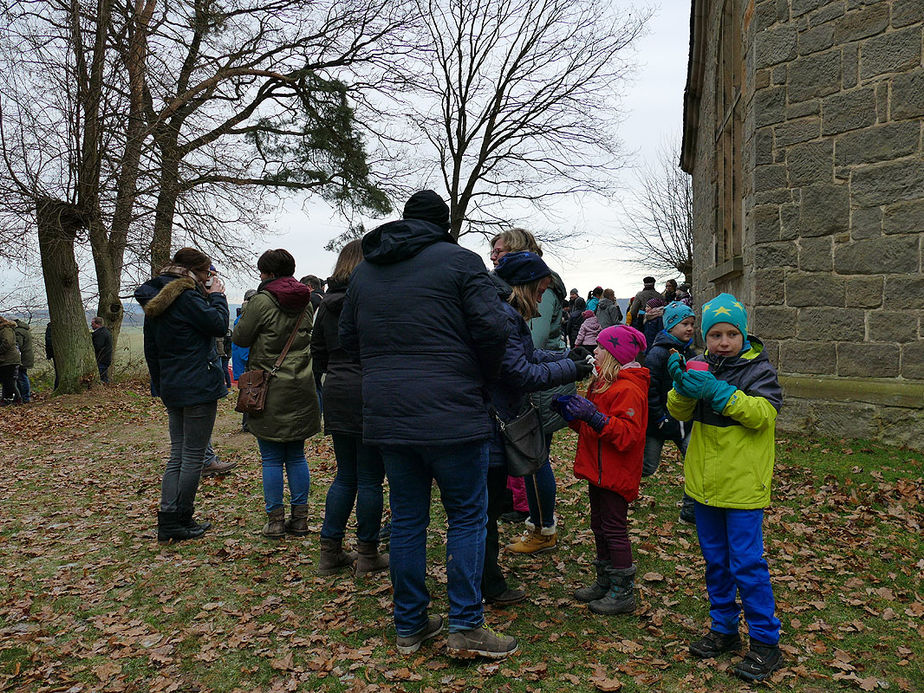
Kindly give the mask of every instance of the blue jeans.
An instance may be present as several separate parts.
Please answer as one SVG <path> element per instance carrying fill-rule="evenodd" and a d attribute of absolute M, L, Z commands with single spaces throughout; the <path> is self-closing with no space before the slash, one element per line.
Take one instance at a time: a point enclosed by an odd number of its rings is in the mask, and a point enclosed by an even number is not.
<path fill-rule="evenodd" d="M 394 616 L 397 635 L 404 637 L 416 634 L 427 624 L 430 597 L 426 585 L 426 547 L 432 485 L 436 481 L 447 517 L 446 568 L 449 605 L 449 632 L 479 628 L 483 622 L 481 583 L 486 534 L 488 445 L 485 441 L 447 446 L 390 446 L 380 449 L 389 481 L 392 528 L 390 543 L 390 569 L 393 588 Z"/>
<path fill-rule="evenodd" d="M 378 448 L 364 444 L 360 436 L 334 433 L 332 437 L 337 465 L 337 474 L 327 493 L 324 520 L 321 532 L 321 538 L 340 540 L 344 537 L 346 524 L 356 502 L 357 538 L 364 542 L 378 542 L 383 506 L 383 492 L 384 466 Z"/>
<path fill-rule="evenodd" d="M 18 371 L 17 380 L 17 387 L 23 403 L 29 403 L 31 400 L 31 384 L 27 374 L 27 368 L 20 366 Z"/>
<path fill-rule="evenodd" d="M 775 603 L 767 564 L 763 556 L 764 550 L 762 532 L 763 509 L 736 509 L 711 507 L 694 501 L 695 505 L 697 531 L 702 553 L 706 563 L 706 582 L 710 603 L 711 629 L 724 634 L 737 633 L 742 606 L 736 601 L 736 591 L 740 596 L 750 637 L 763 644 L 774 645 L 779 641 L 780 622 L 775 616 Z"/>
<path fill-rule="evenodd" d="M 549 459 L 534 476 L 524 478 L 529 509 L 529 521 L 537 527 L 551 527 L 555 525 L 555 510 L 557 489 L 555 477 Z M 550 450 L 552 439 L 552 434 L 546 434 L 546 451 Z"/>
<path fill-rule="evenodd" d="M 257 438 L 262 460 L 262 474 L 265 505 L 266 511 L 270 512 L 283 506 L 283 466 L 289 483 L 291 505 L 305 505 L 308 501 L 310 474 L 304 451 L 304 440 L 285 442 L 274 442 Z"/>
<path fill-rule="evenodd" d="M 170 457 L 162 479 L 161 498 L 161 512 L 192 511 L 203 465 L 206 448 L 209 443 L 217 412 L 217 400 L 209 402 L 185 407 L 167 407 L 168 417 L 168 428 L 171 441 Z"/>

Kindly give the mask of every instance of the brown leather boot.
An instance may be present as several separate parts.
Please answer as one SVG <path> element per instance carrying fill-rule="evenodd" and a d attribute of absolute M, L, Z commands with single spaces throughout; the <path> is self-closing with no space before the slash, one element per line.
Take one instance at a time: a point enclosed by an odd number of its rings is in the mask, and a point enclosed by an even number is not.
<path fill-rule="evenodd" d="M 378 551 L 378 542 L 367 542 L 357 541 L 358 556 L 355 573 L 355 577 L 362 577 L 368 574 L 383 571 L 389 569 L 389 554 L 385 553 L 380 554 Z"/>
<path fill-rule="evenodd" d="M 358 555 L 354 552 L 344 552 L 342 549 L 342 540 L 328 539 L 322 537 L 320 540 L 320 554 L 316 573 L 321 576 L 326 576 L 333 575 L 352 566 Z"/>
<path fill-rule="evenodd" d="M 223 475 L 229 473 L 231 469 L 237 466 L 238 462 L 222 462 L 216 458 L 209 464 L 203 467 L 201 475 L 205 477 Z"/>
<path fill-rule="evenodd" d="M 304 536 L 308 534 L 307 518 L 308 516 L 308 505 L 291 505 L 291 515 L 289 519 L 285 521 L 285 529 L 286 533 L 298 536 Z"/>
<path fill-rule="evenodd" d="M 285 515 L 284 508 L 280 507 L 273 510 L 267 513 L 268 519 L 262 530 L 263 537 L 278 539 L 284 537 L 286 532 L 285 521 Z"/>

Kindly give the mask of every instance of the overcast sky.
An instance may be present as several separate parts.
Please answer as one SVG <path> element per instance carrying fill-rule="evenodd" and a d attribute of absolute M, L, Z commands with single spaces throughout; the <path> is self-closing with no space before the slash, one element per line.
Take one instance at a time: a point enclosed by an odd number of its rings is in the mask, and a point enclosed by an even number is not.
<path fill-rule="evenodd" d="M 637 42 L 637 68 L 623 95 L 623 114 L 619 129 L 619 137 L 629 158 L 620 180 L 627 197 L 635 181 L 637 168 L 655 159 L 664 142 L 673 136 L 679 138 L 687 58 L 690 4 L 688 0 L 664 0 L 649 23 L 647 34 Z M 596 285 L 613 288 L 618 297 L 629 297 L 641 288 L 641 277 L 648 273 L 644 268 L 620 262 L 619 253 L 611 244 L 622 236 L 619 205 L 607 206 L 586 201 L 582 204 L 562 201 L 554 211 L 569 226 L 583 231 L 583 236 L 575 241 L 572 248 L 549 248 L 546 258 L 549 265 L 561 275 L 568 288 L 578 288 L 583 295 Z M 298 201 L 289 200 L 268 224 L 270 234 L 263 247 L 285 247 L 293 253 L 297 262 L 296 276 L 315 274 L 323 278 L 329 276 L 337 256 L 323 250 L 324 244 L 345 229 L 345 222 L 320 203 L 310 203 L 302 207 Z M 232 276 L 227 278 L 229 301 L 239 303 L 245 290 L 257 284 L 258 278 L 255 269 L 253 276 Z M 0 296 L 23 282 L 23 274 L 0 266 Z M 463 238 L 462 244 L 478 252 L 488 265 L 488 247 L 480 237 Z M 40 272 L 29 273 L 36 285 L 33 294 L 40 295 Z M 93 282 L 92 274 L 84 274 L 84 282 Z M 658 276 L 659 284 L 669 276 Z"/>

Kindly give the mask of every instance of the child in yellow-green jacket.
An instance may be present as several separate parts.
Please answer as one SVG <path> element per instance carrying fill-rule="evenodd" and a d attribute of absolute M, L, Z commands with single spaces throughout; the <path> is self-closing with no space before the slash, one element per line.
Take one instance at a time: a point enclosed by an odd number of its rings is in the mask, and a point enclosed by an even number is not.
<path fill-rule="evenodd" d="M 722 294 L 703 305 L 702 332 L 708 349 L 685 366 L 680 354 L 671 355 L 668 365 L 674 384 L 667 401 L 668 412 L 679 421 L 694 421 L 684 463 L 685 491 L 695 502 L 696 528 L 706 565 L 706 581 L 710 602 L 711 629 L 704 637 L 690 644 L 691 654 L 706 659 L 741 647 L 738 627 L 742 606 L 749 631 L 750 651 L 732 670 L 741 678 L 762 682 L 783 665 L 778 645 L 780 622 L 775 615 L 775 603 L 764 553 L 762 530 L 763 510 L 769 503 L 775 452 L 775 420 L 783 398 L 775 369 L 769 361 L 759 340 L 747 334 L 747 314 L 742 304 L 731 294 Z"/>

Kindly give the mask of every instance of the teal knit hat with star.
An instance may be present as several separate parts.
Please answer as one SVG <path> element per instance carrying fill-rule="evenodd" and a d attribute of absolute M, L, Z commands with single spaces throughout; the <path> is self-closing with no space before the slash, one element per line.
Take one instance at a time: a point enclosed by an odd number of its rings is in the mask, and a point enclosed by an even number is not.
<path fill-rule="evenodd" d="M 732 294 L 722 293 L 703 305 L 701 326 L 703 338 L 713 326 L 718 323 L 726 322 L 735 326 L 746 340 L 748 335 L 747 328 L 747 314 L 745 308 Z"/>

